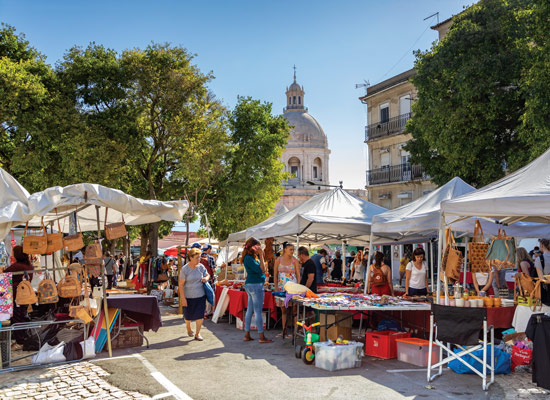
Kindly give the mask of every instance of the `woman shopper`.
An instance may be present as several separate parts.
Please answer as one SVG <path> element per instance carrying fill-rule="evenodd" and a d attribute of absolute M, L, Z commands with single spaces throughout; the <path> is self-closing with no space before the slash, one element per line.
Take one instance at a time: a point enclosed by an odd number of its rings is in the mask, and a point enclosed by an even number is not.
<path fill-rule="evenodd" d="M 399 286 L 402 286 L 402 282 L 405 277 L 406 273 L 406 268 L 411 259 L 408 253 L 404 253 L 406 254 L 401 258 L 400 263 L 399 271 L 400 275 L 399 282 Z"/>
<path fill-rule="evenodd" d="M 273 341 L 265 337 L 263 327 L 262 312 L 264 300 L 264 292 L 265 274 L 266 266 L 264 262 L 263 252 L 259 241 L 252 237 L 246 241 L 243 249 L 241 263 L 244 265 L 247 275 L 245 283 L 245 290 L 248 296 L 248 305 L 245 320 L 245 334 L 244 341 L 249 341 L 253 340 L 250 334 L 250 330 L 252 315 L 255 314 L 256 325 L 258 330 L 260 343 L 269 343 Z"/>
<path fill-rule="evenodd" d="M 494 273 L 492 269 L 490 269 L 490 272 L 477 272 L 472 274 L 472 279 L 477 295 L 479 295 L 482 291 L 488 295 L 493 294 L 492 285 L 494 278 Z"/>
<path fill-rule="evenodd" d="M 516 250 L 516 259 L 518 262 L 518 272 L 527 274 L 532 277 L 537 277 L 536 269 L 535 269 L 533 261 L 526 249 L 522 247 L 518 247 Z"/>
<path fill-rule="evenodd" d="M 284 285 L 288 282 L 300 282 L 300 266 L 298 260 L 293 256 L 294 250 L 294 245 L 284 241 L 282 254 L 275 262 L 274 268 L 275 286 L 275 291 L 284 290 Z M 276 305 L 281 308 L 282 316 L 282 332 L 276 336 L 284 339 L 287 334 L 287 311 L 283 299 L 276 297 Z"/>
<path fill-rule="evenodd" d="M 352 280 L 363 280 L 364 278 L 363 252 L 360 249 L 357 253 L 355 258 L 351 264 L 351 274 Z"/>
<path fill-rule="evenodd" d="M 190 248 L 188 254 L 189 258 L 189 262 L 181 268 L 178 286 L 178 296 L 181 296 L 184 309 L 184 314 L 188 335 L 201 342 L 203 339 L 200 333 L 206 307 L 206 295 L 203 284 L 210 279 L 205 267 L 199 263 L 201 255 L 201 250 L 196 248 Z M 192 332 L 191 322 L 195 322 L 196 331 Z"/>
<path fill-rule="evenodd" d="M 412 257 L 412 261 L 409 262 L 406 267 L 405 295 L 412 296 L 426 296 L 427 294 L 428 281 L 427 270 L 427 264 L 425 260 L 425 251 L 419 247 L 413 251 Z"/>
<path fill-rule="evenodd" d="M 380 252 L 376 252 L 374 258 L 375 262 L 369 268 L 369 293 L 379 295 L 389 295 L 394 296 L 391 275 L 391 270 L 389 266 L 384 263 L 384 255 Z"/>
<path fill-rule="evenodd" d="M 337 250 L 335 253 L 335 258 L 332 260 L 331 265 L 331 278 L 335 280 L 341 280 L 343 275 L 342 268 L 342 264 L 341 253 Z"/>

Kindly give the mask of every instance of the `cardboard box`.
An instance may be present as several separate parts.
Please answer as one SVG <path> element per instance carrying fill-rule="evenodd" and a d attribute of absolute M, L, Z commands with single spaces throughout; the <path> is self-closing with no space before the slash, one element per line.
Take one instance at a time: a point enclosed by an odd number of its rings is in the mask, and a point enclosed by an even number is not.
<path fill-rule="evenodd" d="M 344 340 L 352 340 L 352 329 L 353 319 L 350 313 L 327 314 L 321 313 L 319 320 L 321 324 L 320 329 L 320 341 L 323 342 L 329 340 L 336 341 L 341 334 Z M 325 336 L 325 330 L 324 326 L 328 324 L 332 326 L 328 329 L 327 336 Z"/>

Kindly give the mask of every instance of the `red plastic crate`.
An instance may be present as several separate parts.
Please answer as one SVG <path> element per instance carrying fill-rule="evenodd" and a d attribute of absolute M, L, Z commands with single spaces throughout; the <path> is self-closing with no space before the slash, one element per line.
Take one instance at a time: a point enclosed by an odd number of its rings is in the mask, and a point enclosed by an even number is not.
<path fill-rule="evenodd" d="M 365 351 L 365 355 L 388 359 L 397 358 L 397 352 L 396 339 L 410 338 L 412 333 L 387 330 L 388 331 L 380 331 L 366 332 Z"/>

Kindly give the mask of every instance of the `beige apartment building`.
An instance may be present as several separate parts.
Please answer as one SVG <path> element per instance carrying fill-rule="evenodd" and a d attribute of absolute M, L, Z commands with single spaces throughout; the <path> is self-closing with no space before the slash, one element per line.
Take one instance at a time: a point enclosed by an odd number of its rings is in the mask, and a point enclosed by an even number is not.
<path fill-rule="evenodd" d="M 411 135 L 403 133 L 406 122 L 412 117 L 411 105 L 416 98 L 416 90 L 410 79 L 416 72 L 411 69 L 367 88 L 366 95 L 359 99 L 367 106 L 367 112 L 368 124 L 365 129 L 365 142 L 368 146 L 368 167 L 366 178 L 369 201 L 389 209 L 396 208 L 417 199 L 433 190 L 436 186 L 429 179 L 420 165 L 411 165 L 410 160 L 410 155 L 404 148 L 405 144 L 411 139 Z"/>

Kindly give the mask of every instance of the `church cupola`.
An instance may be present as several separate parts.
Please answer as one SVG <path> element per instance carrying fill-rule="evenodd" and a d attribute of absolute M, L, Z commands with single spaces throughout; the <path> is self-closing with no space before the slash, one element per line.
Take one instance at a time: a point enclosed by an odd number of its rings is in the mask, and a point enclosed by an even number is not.
<path fill-rule="evenodd" d="M 287 105 L 284 110 L 284 113 L 294 111 L 308 112 L 304 105 L 304 88 L 296 82 L 296 68 L 294 65 L 294 80 L 290 87 L 287 87 L 286 93 Z"/>

